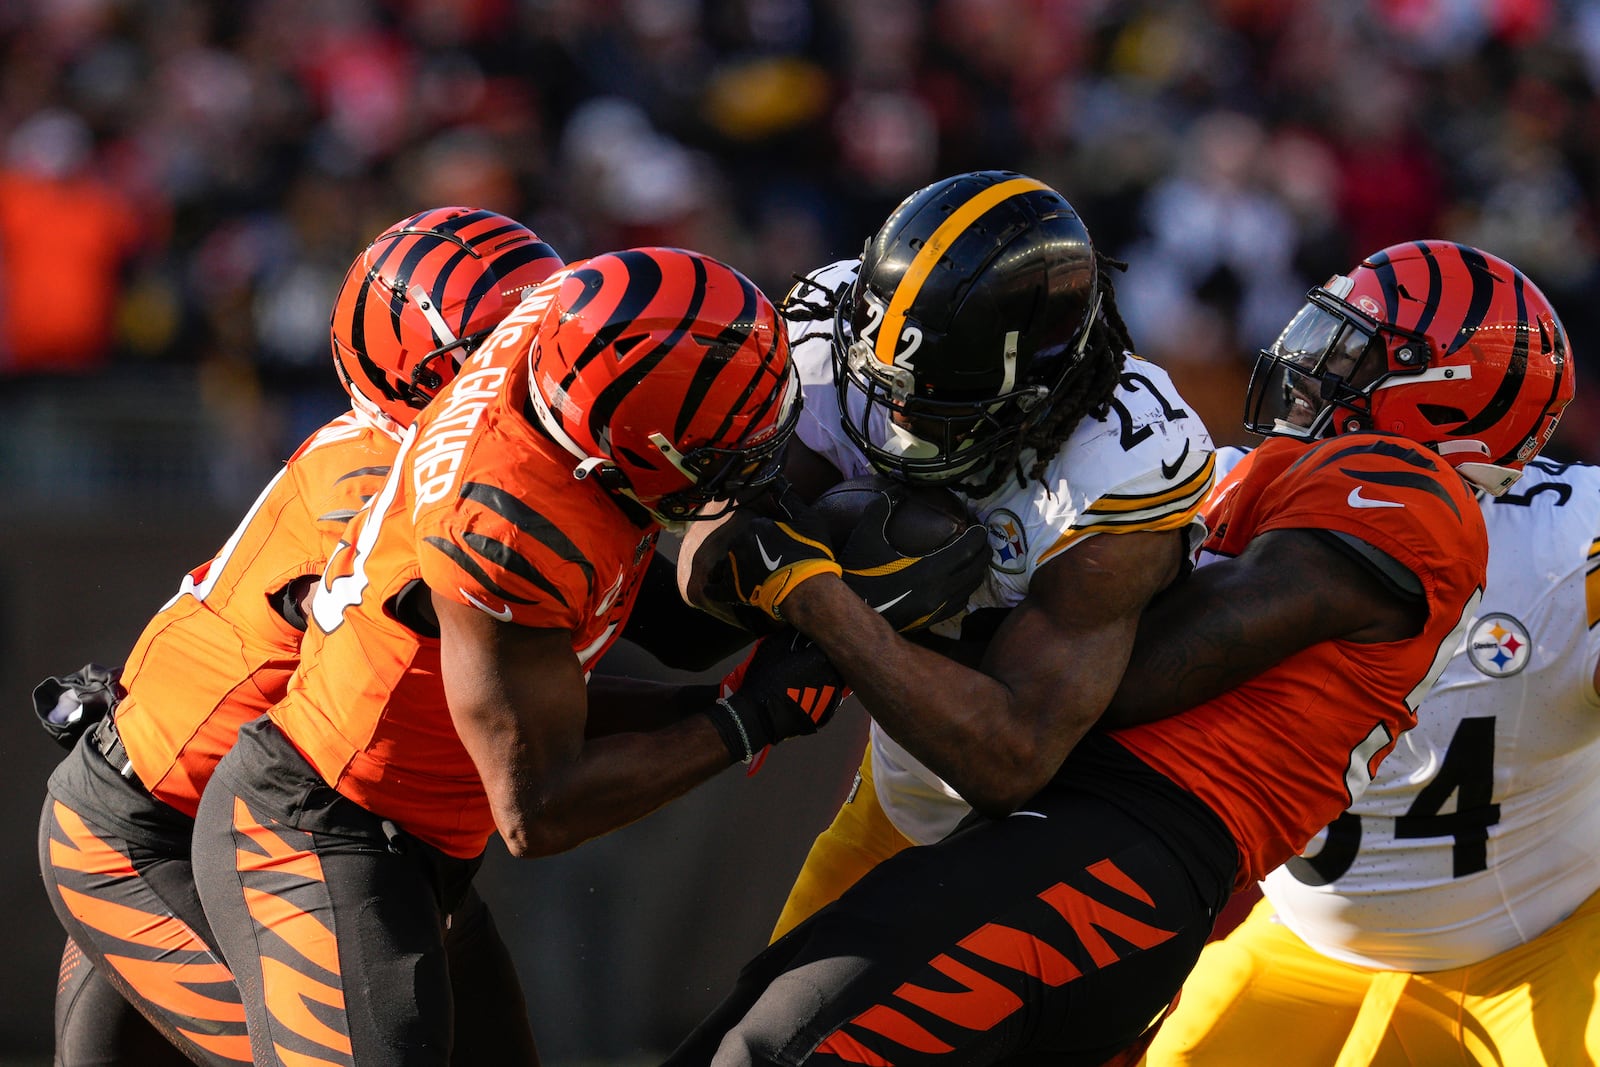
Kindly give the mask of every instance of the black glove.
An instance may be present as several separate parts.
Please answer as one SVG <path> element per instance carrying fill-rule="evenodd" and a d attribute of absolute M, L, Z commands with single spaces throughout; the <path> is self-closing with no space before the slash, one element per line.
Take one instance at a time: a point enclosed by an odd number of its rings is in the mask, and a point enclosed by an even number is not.
<path fill-rule="evenodd" d="M 960 612 L 987 573 L 991 554 L 986 526 L 975 523 L 946 545 L 926 555 L 908 557 L 888 543 L 886 527 L 895 504 L 886 493 L 863 510 L 860 523 L 837 552 L 845 583 L 898 631 L 909 631 L 926 627 Z"/>
<path fill-rule="evenodd" d="M 724 604 L 754 608 L 772 619 L 783 621 L 780 608 L 783 599 L 804 581 L 822 574 L 840 575 L 841 568 L 817 523 L 801 511 L 792 518 L 752 518 L 734 533 L 724 549 L 724 558 L 717 563 L 706 582 L 706 596 Z"/>
<path fill-rule="evenodd" d="M 82 734 L 108 714 L 126 693 L 119 681 L 123 668 L 108 668 L 92 662 L 72 673 L 61 677 L 49 677 L 35 687 L 32 696 L 35 713 L 42 727 L 64 748 L 71 749 Z"/>
<path fill-rule="evenodd" d="M 850 691 L 819 647 L 797 632 L 787 631 L 761 639 L 749 656 L 724 679 L 721 688 L 722 697 L 707 711 L 733 758 L 748 765 L 768 747 L 793 736 L 814 733 L 829 721 Z"/>

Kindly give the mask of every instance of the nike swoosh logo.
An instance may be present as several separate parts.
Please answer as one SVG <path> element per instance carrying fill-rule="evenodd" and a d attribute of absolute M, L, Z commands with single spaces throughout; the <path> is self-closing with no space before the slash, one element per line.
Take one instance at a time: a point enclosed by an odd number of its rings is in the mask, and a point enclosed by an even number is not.
<path fill-rule="evenodd" d="M 458 587 L 458 590 L 467 601 L 487 614 L 503 622 L 510 622 L 512 618 L 512 613 L 508 606 L 497 610 L 493 609 L 463 588 Z"/>
<path fill-rule="evenodd" d="M 880 613 L 884 612 L 910 595 L 910 590 L 881 605 L 874 607 L 874 611 Z"/>
<path fill-rule="evenodd" d="M 1347 498 L 1347 503 L 1350 507 L 1359 509 L 1372 508 L 1404 508 L 1404 503 L 1391 501 L 1368 498 L 1361 495 L 1363 487 L 1359 485 L 1352 489 Z"/>
<path fill-rule="evenodd" d="M 1160 463 L 1161 472 L 1164 478 L 1173 478 L 1181 468 L 1189 453 L 1190 443 L 1185 441 L 1183 449 L 1179 456 L 1170 464 L 1164 461 Z"/>
<path fill-rule="evenodd" d="M 757 535 L 755 541 L 764 564 L 769 570 L 776 570 L 781 564 L 781 557 L 774 558 L 768 554 Z"/>

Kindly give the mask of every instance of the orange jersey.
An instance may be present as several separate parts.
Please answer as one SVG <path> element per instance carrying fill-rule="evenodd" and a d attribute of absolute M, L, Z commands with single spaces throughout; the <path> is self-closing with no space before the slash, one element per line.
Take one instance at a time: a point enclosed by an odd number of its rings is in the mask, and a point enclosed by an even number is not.
<path fill-rule="evenodd" d="M 533 426 L 528 416 L 527 350 L 542 308 L 525 305 L 509 317 L 420 416 L 383 488 L 346 531 L 349 544 L 336 553 L 317 589 L 300 667 L 272 719 L 325 779 L 343 794 L 452 856 L 480 854 L 495 826 L 480 775 L 456 732 L 444 695 L 438 637 L 418 633 L 391 614 L 395 599 L 421 581 L 430 591 L 518 625 L 570 631 L 574 653 L 587 670 L 615 640 L 629 612 L 654 545 L 655 531 L 634 525 L 612 497 L 591 480 L 574 480 L 574 460 Z"/>
<path fill-rule="evenodd" d="M 1482 513 L 1467 483 L 1434 453 L 1401 438 L 1357 433 L 1309 443 L 1274 437 L 1250 454 L 1213 493 L 1207 504 L 1208 551 L 1236 557 L 1256 535 L 1283 529 L 1318 529 L 1348 533 L 1387 553 L 1419 578 L 1429 613 L 1421 633 L 1410 639 L 1374 644 L 1327 640 L 1301 651 L 1233 690 L 1171 718 L 1113 732 L 1113 736 L 1149 764 L 1203 799 L 1228 825 L 1242 853 L 1241 888 L 1289 858 L 1360 795 L 1401 734 L 1416 725 L 1416 708 L 1456 649 L 1484 587 L 1488 548 Z"/>
<path fill-rule="evenodd" d="M 282 697 L 299 655 L 301 634 L 272 607 L 270 597 L 296 578 L 321 573 L 349 519 L 382 484 L 400 443 L 365 417 L 349 411 L 312 434 L 269 483 L 216 557 L 186 575 L 178 592 L 147 625 L 127 660 L 122 681 L 129 692 L 114 713 L 119 732 L 139 780 L 159 799 L 192 816 L 216 762 L 232 745 L 239 725 L 262 714 Z"/>

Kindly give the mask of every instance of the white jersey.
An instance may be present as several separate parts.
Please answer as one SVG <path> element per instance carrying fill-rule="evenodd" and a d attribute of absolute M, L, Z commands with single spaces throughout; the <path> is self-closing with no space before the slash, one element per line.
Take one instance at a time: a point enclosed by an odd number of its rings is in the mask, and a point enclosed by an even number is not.
<path fill-rule="evenodd" d="M 1464 641 L 1418 712 L 1419 726 L 1403 735 L 1366 792 L 1299 857 L 1269 874 L 1263 888 L 1287 926 L 1321 954 L 1355 964 L 1409 972 L 1442 970 L 1474 963 L 1531 940 L 1565 917 L 1600 887 L 1600 697 L 1593 688 L 1600 632 L 1600 467 L 1534 461 L 1506 496 L 1482 499 L 1490 546 L 1486 593 Z"/>
<path fill-rule="evenodd" d="M 1185 405 L 1166 373 L 1157 365 L 1129 356 L 1107 419 L 1084 418 L 1051 461 L 1043 478 L 1020 487 L 1013 477 L 988 497 L 967 500 L 988 530 L 993 558 L 986 579 L 971 597 L 966 611 L 1013 607 L 1025 599 L 1034 570 L 1097 533 L 1186 529 L 1192 552 L 1206 536 L 1197 511 L 1212 481 L 1213 443 L 1201 420 Z M 805 393 L 796 436 L 850 479 L 873 472 L 868 460 L 844 432 L 831 355 L 831 318 L 805 318 L 788 316 L 792 355 Z M 931 843 L 947 835 L 971 810 L 956 792 L 873 723 L 870 731 L 877 796 L 892 824 L 913 843 Z M 832 293 L 854 279 L 857 261 L 835 263 L 810 274 L 812 281 Z M 876 410 L 867 431 L 876 442 L 889 440 L 883 413 Z M 864 398 L 858 390 L 845 393 L 854 421 L 859 421 Z M 934 628 L 952 636 L 959 632 L 961 615 Z M 802 286 L 793 295 L 814 304 Z M 1021 457 L 1024 471 L 1030 468 L 1030 454 Z"/>

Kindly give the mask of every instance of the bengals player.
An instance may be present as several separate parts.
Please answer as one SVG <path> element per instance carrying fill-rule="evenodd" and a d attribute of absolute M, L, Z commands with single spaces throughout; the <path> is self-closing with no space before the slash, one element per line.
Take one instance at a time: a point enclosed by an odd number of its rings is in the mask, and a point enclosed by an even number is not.
<path fill-rule="evenodd" d="M 988 1064 L 1028 1054 L 1068 1063 L 1131 1062 L 1190 968 L 1229 894 L 1284 861 L 1365 790 L 1378 766 L 1416 721 L 1416 709 L 1457 645 L 1482 594 L 1488 543 L 1472 491 L 1503 492 L 1548 438 L 1574 390 L 1569 347 L 1560 322 L 1539 290 L 1511 265 L 1477 250 L 1439 241 L 1390 247 L 1318 289 L 1257 364 L 1247 404 L 1247 427 L 1271 437 L 1206 503 L 1207 548 L 1222 558 L 1169 589 L 1144 611 L 1126 672 L 1096 731 L 1076 743 L 1045 787 L 1015 803 L 973 797 L 981 814 L 936 844 L 897 852 L 753 961 L 728 999 L 672 1057 L 674 1063 L 904 1063 Z M 1031 623 L 1019 608 L 1002 624 L 978 672 L 895 641 L 826 574 L 789 584 L 780 609 L 794 626 L 817 639 L 884 728 L 915 755 L 938 756 L 940 734 L 979 729 L 971 720 L 1006 713 L 1027 695 L 1024 668 L 994 650 Z M 982 760 L 986 741 L 973 734 L 968 762 Z M 754 523 L 768 548 L 790 548 Z M 973 713 L 945 710 L 947 692 Z"/>
<path fill-rule="evenodd" d="M 126 692 L 112 714 L 87 735 L 51 778 L 41 825 L 40 860 L 52 904 L 71 935 L 57 992 L 57 1064 L 124 1062 L 250 1063 L 243 1008 L 228 968 L 216 952 L 194 889 L 189 860 L 193 822 L 203 788 L 241 725 L 263 713 L 285 693 L 306 626 L 300 599 L 340 542 L 346 522 L 380 486 L 414 417 L 524 294 L 563 265 L 556 252 L 520 223 L 496 213 L 459 206 L 422 211 L 387 228 L 354 260 L 340 288 L 330 325 L 334 364 L 352 407 L 310 436 L 262 491 L 217 555 L 185 576 L 178 591 L 144 629 L 121 672 Z M 458 915 L 453 948 L 468 962 L 460 968 L 466 1002 L 484 1009 L 471 1052 L 531 1061 L 532 1039 L 520 997 L 501 992 L 514 972 L 487 912 L 476 898 Z M 129 1002 L 149 1017 L 168 1045 L 140 1024 Z"/>
<path fill-rule="evenodd" d="M 1226 941 L 1208 946 L 1148 1055 L 1150 1064 L 1233 1064 L 1257 1058 L 1289 1063 L 1509 1063 L 1542 1067 L 1600 1059 L 1600 604 L 1600 467 L 1534 460 L 1508 493 L 1479 495 L 1489 539 L 1488 585 L 1468 632 L 1418 711 L 1418 724 L 1379 768 L 1370 787 L 1304 851 L 1265 876 L 1265 897 Z"/>
<path fill-rule="evenodd" d="M 446 968 L 450 919 L 494 833 L 519 857 L 555 853 L 641 817 L 740 759 L 827 721 L 844 694 L 819 650 L 780 636 L 759 645 L 732 693 L 588 677 L 627 621 L 662 528 L 743 505 L 769 489 L 798 415 L 799 390 L 774 307 L 743 275 L 713 258 L 680 249 L 639 248 L 593 257 L 552 276 L 505 319 L 418 418 L 381 486 L 350 526 L 315 587 L 299 664 L 281 703 L 241 731 L 200 802 L 194 868 L 207 919 L 239 979 L 256 1063 L 445 1064 L 459 1026 Z"/>

